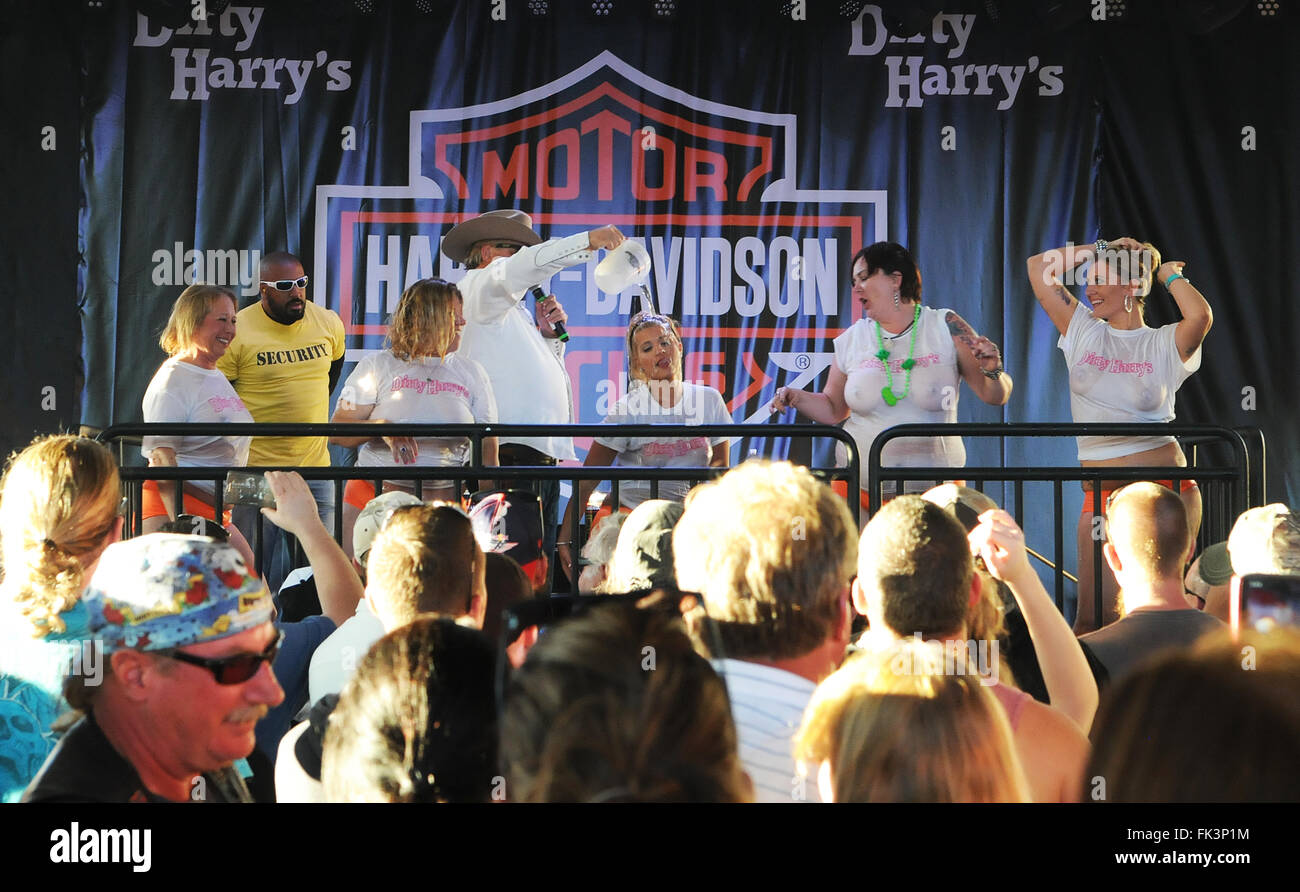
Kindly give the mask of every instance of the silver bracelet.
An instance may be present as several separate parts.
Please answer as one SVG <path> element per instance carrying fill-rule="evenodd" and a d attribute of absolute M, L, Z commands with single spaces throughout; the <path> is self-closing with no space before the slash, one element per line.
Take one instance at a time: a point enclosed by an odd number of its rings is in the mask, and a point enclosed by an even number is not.
<path fill-rule="evenodd" d="M 983 375 L 992 380 L 996 380 L 1004 373 L 1004 366 L 1000 364 L 995 369 L 989 370 L 981 368 L 981 371 Z"/>

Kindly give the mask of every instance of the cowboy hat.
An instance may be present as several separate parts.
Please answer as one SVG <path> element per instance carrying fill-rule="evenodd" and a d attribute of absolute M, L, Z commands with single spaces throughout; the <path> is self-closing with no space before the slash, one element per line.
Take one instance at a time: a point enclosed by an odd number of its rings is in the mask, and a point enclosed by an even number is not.
<path fill-rule="evenodd" d="M 479 242 L 496 240 L 514 242 L 526 246 L 538 245 L 543 239 L 532 230 L 532 220 L 528 214 L 519 210 L 507 209 L 488 212 L 454 226 L 442 240 L 441 249 L 446 256 L 457 263 L 463 263 L 474 245 Z"/>

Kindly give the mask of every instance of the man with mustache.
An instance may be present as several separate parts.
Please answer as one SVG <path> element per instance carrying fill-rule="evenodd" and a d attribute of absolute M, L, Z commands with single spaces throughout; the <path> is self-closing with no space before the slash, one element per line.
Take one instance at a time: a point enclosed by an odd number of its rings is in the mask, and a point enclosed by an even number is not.
<path fill-rule="evenodd" d="M 247 789 L 233 765 L 254 750 L 256 723 L 285 696 L 270 667 L 282 639 L 272 622 L 272 598 L 233 546 L 204 537 L 155 533 L 107 547 L 84 598 L 87 639 L 104 658 L 71 674 L 64 686 L 69 703 L 86 714 L 64 736 L 25 793 L 24 801 L 103 802 L 252 801 Z"/>

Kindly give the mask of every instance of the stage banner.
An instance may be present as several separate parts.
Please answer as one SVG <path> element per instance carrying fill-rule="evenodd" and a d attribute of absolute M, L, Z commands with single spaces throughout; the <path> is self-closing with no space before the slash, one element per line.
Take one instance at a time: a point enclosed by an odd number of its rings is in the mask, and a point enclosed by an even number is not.
<path fill-rule="evenodd" d="M 91 137 L 99 163 L 89 172 L 92 318 L 86 352 L 96 370 L 85 414 L 92 423 L 139 418 L 139 398 L 161 354 L 152 342 L 175 295 L 191 280 L 222 281 L 254 299 L 259 253 L 284 248 L 304 256 L 315 300 L 341 313 L 349 334 L 349 361 L 381 346 L 387 317 L 405 286 L 426 275 L 462 275 L 438 250 L 442 235 L 459 220 L 498 207 L 523 207 L 548 238 L 612 222 L 645 244 L 652 257 L 653 300 L 684 327 L 687 378 L 718 387 L 737 421 L 765 420 L 776 386 L 820 387 L 832 358 L 831 340 L 861 314 L 850 293 L 849 260 L 859 247 L 884 238 L 908 243 L 922 266 L 927 303 L 952 307 L 1003 346 L 1013 371 L 1029 345 L 1048 365 L 1025 286 L 1005 276 L 1011 244 L 1035 248 L 1086 231 L 1094 122 L 1084 90 L 1067 90 L 1074 47 L 1023 41 L 972 14 L 939 14 L 906 41 L 889 34 L 880 9 L 869 4 L 855 20 L 803 21 L 772 12 L 735 19 L 736 4 L 703 4 L 678 21 L 601 20 L 567 11 L 532 17 L 523 3 L 502 4 L 503 20 L 485 3 L 460 3 L 449 13 L 420 16 L 404 5 L 378 3 L 373 15 L 320 16 L 307 5 L 237 6 L 202 22 L 161 21 L 119 6 L 93 60 L 102 91 Z M 589 265 L 559 273 L 550 284 L 570 315 L 569 367 L 580 421 L 597 422 L 627 386 L 622 335 L 640 297 L 597 291 Z M 786 443 L 737 443 L 735 455 L 786 451 Z M 1000 413 L 963 405 L 963 415 L 989 421 Z M 1035 403 L 1032 384 L 1016 395 Z M 1059 388 L 1043 397 L 1060 405 Z"/>
<path fill-rule="evenodd" d="M 614 3 L 604 17 L 582 4 L 483 1 L 448 4 L 307 4 L 229 5 L 198 22 L 184 17 L 188 6 L 110 5 L 86 36 L 88 111 L 85 182 L 86 423 L 138 421 L 143 390 L 163 357 L 155 341 L 177 294 L 195 279 L 230 284 L 252 302 L 262 253 L 288 249 L 304 258 L 313 300 L 340 313 L 348 333 L 348 363 L 383 345 L 386 322 L 404 287 L 423 276 L 463 276 L 439 249 L 452 225 L 490 208 L 526 209 L 546 238 L 612 223 L 648 248 L 654 305 L 683 326 L 686 377 L 720 389 L 735 422 L 765 421 L 778 386 L 821 389 L 833 358 L 832 339 L 862 316 L 851 292 L 849 261 L 860 247 L 885 238 L 907 244 L 921 264 L 926 305 L 952 308 L 1001 346 L 1017 389 L 1007 408 L 985 406 L 968 391 L 955 393 L 961 420 L 1068 420 L 1068 383 L 1051 328 L 1023 278 L 1025 256 L 1095 234 L 1097 110 L 1082 65 L 1088 47 L 1073 32 L 1011 27 L 977 12 L 935 13 L 906 35 L 880 6 L 867 3 L 855 17 L 798 14 L 804 4 L 678 3 L 666 18 L 652 4 Z M 608 295 L 595 287 L 594 262 L 558 273 L 548 285 L 566 307 L 572 337 L 565 356 L 580 422 L 598 422 L 627 387 L 623 340 L 629 316 L 641 308 L 639 290 Z M 830 450 L 779 440 L 733 441 L 733 462 L 756 453 L 829 461 Z M 971 442 L 971 461 L 1019 461 L 1015 446 Z M 1073 445 L 1060 442 L 1035 456 L 1073 464 Z"/>

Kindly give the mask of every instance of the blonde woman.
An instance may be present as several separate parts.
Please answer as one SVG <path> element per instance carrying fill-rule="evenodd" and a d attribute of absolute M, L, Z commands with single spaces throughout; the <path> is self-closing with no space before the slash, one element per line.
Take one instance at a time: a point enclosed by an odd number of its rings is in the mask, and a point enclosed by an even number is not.
<path fill-rule="evenodd" d="M 169 358 L 158 368 L 143 397 L 144 422 L 251 423 L 253 418 L 216 363 L 229 347 L 236 334 L 236 303 L 234 293 L 224 286 L 196 283 L 186 288 L 176 301 L 159 343 Z M 247 464 L 250 436 L 144 436 L 141 451 L 151 466 L 173 467 L 223 466 L 240 467 Z M 154 532 L 175 516 L 174 482 L 145 481 L 142 492 L 144 532 Z M 187 481 L 183 487 L 183 513 L 215 519 L 212 481 Z"/>
<path fill-rule="evenodd" d="M 642 312 L 632 318 L 627 329 L 625 346 L 628 371 L 628 392 L 609 411 L 604 424 L 730 424 L 733 420 L 720 393 L 716 389 L 683 381 L 682 343 L 673 320 L 661 315 Z M 617 465 L 662 468 L 729 467 L 729 439 L 724 437 L 629 437 L 612 434 L 594 438 L 584 462 L 584 467 Z M 621 481 L 618 509 L 630 510 L 652 496 L 649 481 Z M 598 481 L 580 481 L 577 498 L 570 498 L 561 531 L 572 531 L 575 506 L 584 506 Z M 682 502 L 692 483 L 664 480 L 659 487 L 659 498 Z M 562 567 L 570 579 L 574 578 L 571 548 L 561 542 L 558 549 Z"/>
<path fill-rule="evenodd" d="M 497 422 L 497 406 L 489 379 L 480 363 L 457 355 L 465 320 L 462 297 L 456 286 L 438 278 L 426 278 L 408 286 L 391 318 L 388 338 L 389 348 L 364 357 L 343 385 L 332 422 L 460 424 Z M 378 436 L 368 437 L 332 437 L 330 443 L 359 448 L 357 467 L 459 467 L 470 463 L 470 442 L 464 438 Z M 351 530 L 357 516 L 375 494 L 373 481 L 354 480 L 346 487 L 343 525 L 346 551 L 351 555 Z M 460 489 L 455 481 L 426 481 L 421 492 L 424 499 L 460 502 Z M 483 439 L 483 464 L 498 465 L 498 444 L 495 436 Z M 383 490 L 415 490 L 409 482 L 384 481 Z"/>
<path fill-rule="evenodd" d="M 1089 246 L 1065 246 L 1027 259 L 1032 292 L 1060 334 L 1058 342 L 1068 366 L 1072 419 L 1076 422 L 1173 422 L 1176 391 L 1201 365 L 1201 346 L 1214 320 L 1209 303 L 1183 274 L 1183 261 L 1161 262 L 1160 252 L 1150 244 L 1122 238 Z M 1100 584 L 1093 577 L 1093 549 L 1101 547 L 1094 537 L 1092 484 L 1083 484 L 1086 495 L 1077 528 L 1078 564 L 1078 606 L 1073 630 L 1079 635 L 1098 628 L 1096 594 L 1101 591 L 1101 626 L 1118 620 L 1116 580 L 1103 560 Z M 1173 436 L 1076 438 L 1081 467 L 1186 467 L 1186 457 Z M 1145 311 L 1154 278 L 1170 293 L 1181 319 L 1155 329 L 1146 325 Z M 1185 505 L 1193 538 L 1199 530 L 1202 511 L 1201 494 L 1195 480 L 1157 480 L 1178 493 Z M 1085 263 L 1090 264 L 1085 305 L 1075 298 L 1058 277 Z M 1102 514 L 1111 493 L 1131 481 L 1103 480 L 1101 490 Z"/>
<path fill-rule="evenodd" d="M 0 701 L 0 720 L 9 733 L 0 748 L 0 800 L 16 802 L 55 744 L 51 723 L 68 708 L 61 691 L 64 677 L 74 665 L 89 677 L 103 670 L 102 653 L 81 647 L 88 619 L 80 597 L 105 546 L 120 538 L 122 525 L 118 510 L 121 497 L 118 470 L 110 450 L 86 438 L 62 435 L 39 439 L 12 458 L 0 488 L 0 543 L 5 577 L 0 585 L 0 689 L 7 691 Z"/>
<path fill-rule="evenodd" d="M 822 801 L 847 802 L 1026 802 L 1031 797 L 1004 712 L 961 652 L 933 643 L 903 639 L 884 651 L 854 656 L 818 686 L 809 703 L 795 746 L 796 756 L 807 770 L 816 770 Z"/>

